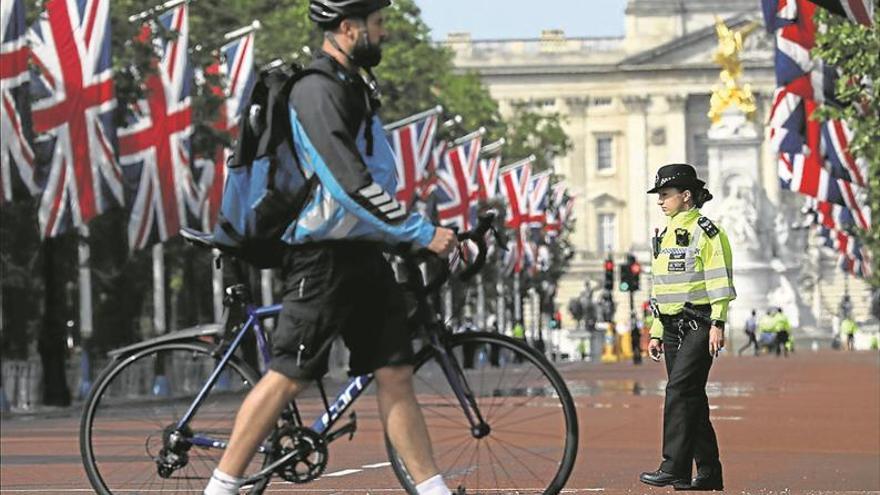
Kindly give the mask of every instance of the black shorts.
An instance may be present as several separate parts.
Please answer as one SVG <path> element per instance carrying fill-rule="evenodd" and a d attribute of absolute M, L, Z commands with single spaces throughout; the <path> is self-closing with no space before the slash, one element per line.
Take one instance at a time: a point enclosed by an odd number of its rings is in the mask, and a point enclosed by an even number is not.
<path fill-rule="evenodd" d="M 349 372 L 352 376 L 370 373 L 383 366 L 412 364 L 414 355 L 407 325 L 403 291 L 395 280 L 391 267 L 374 243 L 340 241 L 316 243 L 292 247 L 286 255 L 282 271 L 285 293 L 278 323 L 272 334 L 272 357 L 270 368 L 290 378 L 311 380 L 319 378 L 327 372 L 330 347 L 336 336 L 341 335 L 350 351 Z"/>

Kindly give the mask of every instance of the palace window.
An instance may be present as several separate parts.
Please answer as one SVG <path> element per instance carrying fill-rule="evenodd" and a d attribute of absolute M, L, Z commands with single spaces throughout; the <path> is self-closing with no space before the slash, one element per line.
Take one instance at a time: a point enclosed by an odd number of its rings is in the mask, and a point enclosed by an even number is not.
<path fill-rule="evenodd" d="M 602 171 L 610 170 L 614 167 L 612 162 L 613 156 L 612 152 L 613 140 L 612 136 L 600 136 L 596 138 L 596 156 L 597 170 Z"/>
<path fill-rule="evenodd" d="M 598 216 L 597 226 L 598 224 L 598 237 L 597 248 L 599 252 L 614 252 L 616 235 L 615 216 L 613 213 L 600 213 Z"/>

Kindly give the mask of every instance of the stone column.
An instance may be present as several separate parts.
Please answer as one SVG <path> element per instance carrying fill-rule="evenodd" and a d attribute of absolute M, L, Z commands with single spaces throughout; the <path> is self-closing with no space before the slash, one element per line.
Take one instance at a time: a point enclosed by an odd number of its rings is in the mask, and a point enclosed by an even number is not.
<path fill-rule="evenodd" d="M 755 125 L 747 120 L 744 114 L 735 109 L 727 109 L 720 121 L 712 126 L 708 132 L 708 171 L 707 187 L 715 198 L 702 208 L 703 213 L 724 228 L 730 239 L 734 262 L 734 283 L 737 290 L 737 299 L 731 306 L 728 320 L 734 333 L 739 331 L 753 308 L 760 313 L 768 306 L 768 295 L 774 287 L 780 287 L 780 279 L 771 266 L 772 248 L 772 219 L 776 209 L 766 198 L 766 194 L 761 185 L 761 139 Z"/>
<path fill-rule="evenodd" d="M 621 245 L 618 249 L 622 251 L 643 251 L 648 249 L 648 197 L 645 186 L 648 182 L 648 135 L 647 110 L 650 103 L 650 97 L 630 95 L 622 98 L 627 114 L 627 162 L 625 167 L 628 171 L 628 193 L 627 204 L 629 220 L 630 246 Z"/>

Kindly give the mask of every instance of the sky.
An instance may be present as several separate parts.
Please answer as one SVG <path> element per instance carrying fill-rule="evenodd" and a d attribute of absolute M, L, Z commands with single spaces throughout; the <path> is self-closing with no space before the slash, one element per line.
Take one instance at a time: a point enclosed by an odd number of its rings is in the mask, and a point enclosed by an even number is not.
<path fill-rule="evenodd" d="M 473 39 L 522 38 L 538 38 L 543 29 L 563 29 L 567 36 L 622 36 L 624 31 L 624 11 L 627 0 L 414 0 L 422 11 L 422 18 L 431 29 L 433 40 L 444 40 L 449 32 L 470 32 Z"/>

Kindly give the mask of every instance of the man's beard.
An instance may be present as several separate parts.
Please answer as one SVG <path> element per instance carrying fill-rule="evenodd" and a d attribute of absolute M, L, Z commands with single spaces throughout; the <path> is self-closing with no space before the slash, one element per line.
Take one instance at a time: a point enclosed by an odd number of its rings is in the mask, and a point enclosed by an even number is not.
<path fill-rule="evenodd" d="M 357 41 L 352 49 L 351 56 L 353 62 L 357 65 L 364 68 L 371 68 L 376 66 L 381 62 L 382 54 L 382 50 L 379 43 L 374 44 L 369 41 L 368 34 L 365 32 Z"/>

